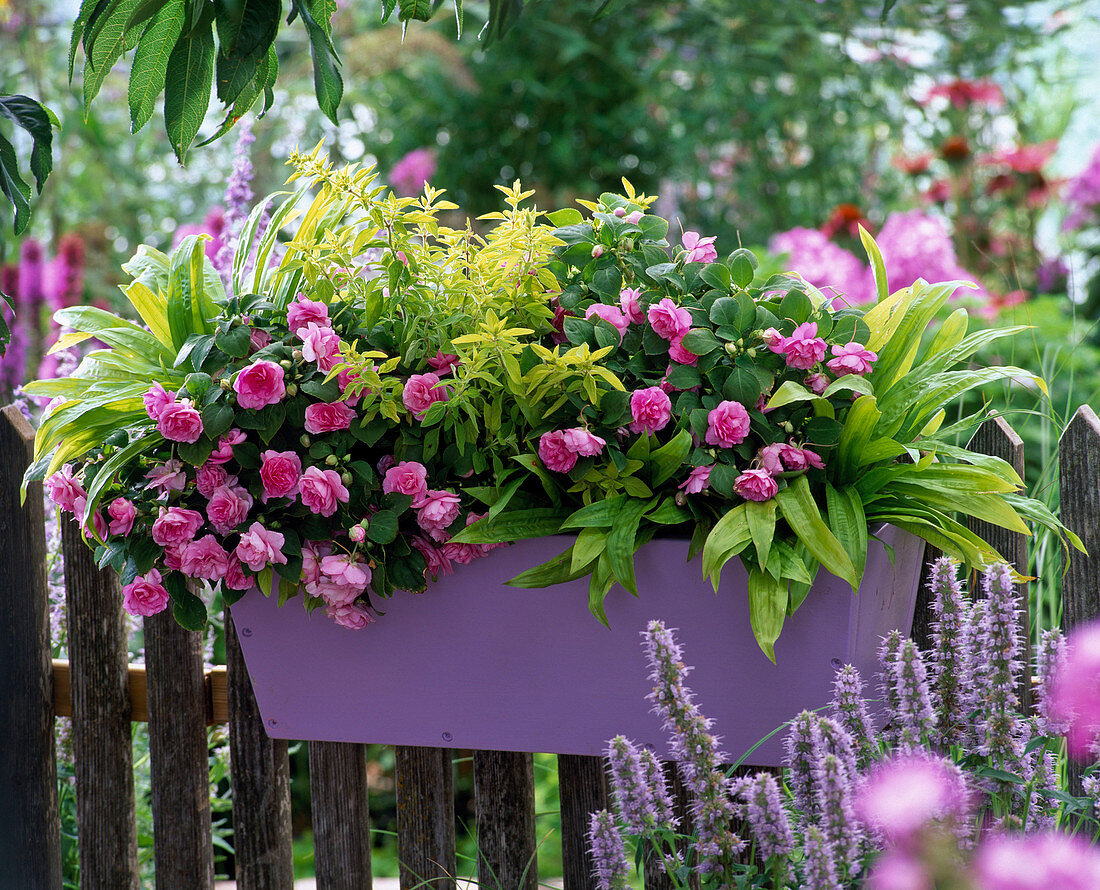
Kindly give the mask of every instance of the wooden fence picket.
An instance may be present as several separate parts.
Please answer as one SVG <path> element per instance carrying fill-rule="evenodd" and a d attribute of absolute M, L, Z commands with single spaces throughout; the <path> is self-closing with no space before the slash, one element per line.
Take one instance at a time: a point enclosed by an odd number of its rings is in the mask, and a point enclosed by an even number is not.
<path fill-rule="evenodd" d="M 1020 477 L 1024 478 L 1025 460 L 1023 440 L 1001 416 L 993 416 L 982 424 L 967 445 L 976 452 L 1000 458 L 1010 464 Z M 968 517 L 967 524 L 972 531 L 991 545 L 1022 575 L 1028 575 L 1028 536 L 993 524 Z M 1018 690 L 1022 714 L 1028 714 L 1031 704 L 1031 659 L 1022 659 L 1022 667 Z M 1030 600 L 1027 584 L 1015 584 L 1017 605 L 1025 637 L 1029 640 L 1030 618 Z M 972 596 L 979 597 L 983 594 L 980 584 L 971 584 Z"/>
<path fill-rule="evenodd" d="M 42 484 L 29 484 L 25 505 L 20 505 L 19 492 L 23 475 L 33 456 L 33 430 L 16 406 L 7 406 L 0 411 L 0 626 L 4 627 L 0 650 L 0 782 L 0 886 L 33 890 L 54 890 L 61 886 L 60 833 L 55 749 L 52 668 L 45 568 L 46 556 Z"/>
<path fill-rule="evenodd" d="M 157 890 L 212 890 L 214 874 L 204 682 L 201 634 L 183 629 L 168 610 L 144 619 L 147 673 L 154 849 Z"/>
<path fill-rule="evenodd" d="M 75 519 L 71 518 L 62 522 L 62 549 L 67 602 L 73 751 L 75 772 L 81 890 L 120 890 L 139 887 L 130 701 L 128 686 L 128 625 L 122 609 L 122 598 L 116 573 L 110 568 L 98 569 Z"/>
<path fill-rule="evenodd" d="M 396 789 L 398 820 L 399 881 L 401 890 L 455 890 L 456 862 L 452 755 L 450 750 L 427 747 L 397 746 L 395 750 Z"/>
<path fill-rule="evenodd" d="M 608 782 L 603 758 L 579 755 L 558 755 L 558 772 L 564 890 L 595 890 L 596 884 L 592 871 L 587 838 L 590 813 L 609 807 Z"/>
<path fill-rule="evenodd" d="M 1091 406 L 1083 405 L 1078 409 L 1062 436 L 1059 446 L 1059 474 L 1061 518 L 1064 525 L 1079 534 L 1088 553 L 1084 554 L 1072 548 L 1064 552 L 1065 570 L 1062 580 L 1062 628 L 1068 632 L 1077 626 L 1100 617 L 1100 421 Z M 1071 760 L 1066 767 L 1071 792 L 1080 794 L 1082 765 Z"/>
<path fill-rule="evenodd" d="M 318 890 L 372 890 L 369 802 L 367 779 L 366 745 L 350 743 L 310 742 L 309 747 L 310 789 L 314 836 L 314 863 Z"/>
<path fill-rule="evenodd" d="M 473 758 L 479 881 L 482 887 L 506 890 L 535 890 L 538 886 L 537 850 L 535 818 L 533 756 L 529 753 L 494 751 L 474 751 Z"/>
<path fill-rule="evenodd" d="M 291 890 L 294 883 L 288 747 L 286 740 L 269 738 L 265 730 L 241 650 L 236 628 L 231 615 L 227 612 L 225 622 L 225 642 L 227 667 L 231 781 L 233 801 L 233 839 L 236 869 L 237 890 Z"/>

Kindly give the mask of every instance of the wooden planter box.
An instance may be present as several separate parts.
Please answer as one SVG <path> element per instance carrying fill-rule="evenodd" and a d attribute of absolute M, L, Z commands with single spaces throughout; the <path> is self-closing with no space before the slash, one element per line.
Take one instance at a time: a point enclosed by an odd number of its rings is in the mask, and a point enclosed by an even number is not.
<path fill-rule="evenodd" d="M 736 559 L 725 567 L 718 596 L 702 577 L 698 560 L 685 566 L 686 541 L 654 540 L 637 553 L 638 598 L 616 586 L 605 600 L 610 631 L 587 611 L 587 579 L 545 589 L 517 589 L 502 582 L 566 549 L 570 539 L 557 537 L 518 542 L 441 579 L 421 595 L 400 593 L 384 603 L 386 615 L 360 632 L 340 628 L 320 612 L 310 617 L 297 601 L 281 607 L 254 589 L 231 608 L 267 733 L 278 738 L 599 755 L 610 737 L 621 733 L 665 755 L 668 741 L 645 696 L 652 689 L 639 634 L 654 617 L 676 629 L 688 664 L 696 667 L 688 679 L 703 713 L 715 719 L 724 750 L 735 758 L 801 710 L 828 704 L 835 667 L 852 662 L 871 683 L 880 638 L 895 627 L 907 632 L 911 626 L 924 548 L 923 541 L 889 527 L 882 534 L 896 551 L 893 565 L 881 543 L 872 540 L 864 582 L 857 597 L 842 581 L 822 570 L 810 595 L 782 630 L 774 666 L 759 650 L 750 630 L 743 570 Z M 778 765 L 781 733 L 751 755 L 749 763 Z"/>

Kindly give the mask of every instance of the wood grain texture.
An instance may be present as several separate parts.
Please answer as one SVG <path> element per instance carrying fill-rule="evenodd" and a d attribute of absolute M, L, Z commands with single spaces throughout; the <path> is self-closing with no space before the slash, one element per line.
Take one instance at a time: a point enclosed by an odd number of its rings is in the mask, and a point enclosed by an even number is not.
<path fill-rule="evenodd" d="M 372 887 L 369 802 L 365 745 L 352 743 L 309 742 L 309 763 L 315 870 L 318 890 L 368 890 Z"/>
<path fill-rule="evenodd" d="M 1059 477 L 1062 523 L 1082 539 L 1088 555 L 1071 548 L 1064 553 L 1065 571 L 1062 580 L 1062 628 L 1068 633 L 1074 628 L 1100 617 L 1100 423 L 1094 410 L 1085 404 L 1078 410 L 1063 434 L 1059 447 Z M 1084 764 L 1071 760 L 1067 764 L 1067 776 L 1071 793 L 1081 794 L 1081 774 Z"/>
<path fill-rule="evenodd" d="M 52 674 L 45 567 L 44 509 L 41 483 L 29 484 L 25 505 L 20 504 L 20 481 L 33 456 L 33 431 L 17 407 L 7 406 L 0 411 L 0 627 L 0 747 L 0 886 L 32 890 L 54 890 L 61 885 L 60 839 L 52 694 Z"/>
<path fill-rule="evenodd" d="M 561 824 L 564 890 L 597 890 L 589 855 L 587 836 L 590 814 L 595 811 L 609 808 L 609 791 L 604 759 L 599 757 L 561 754 L 557 757 Z"/>
<path fill-rule="evenodd" d="M 99 569 L 74 517 L 62 523 L 62 545 L 67 602 L 73 749 L 75 764 L 80 881 L 81 890 L 120 890 L 139 887 L 132 751 L 130 699 L 128 689 L 128 623 L 123 614 L 121 591 L 113 569 Z"/>
<path fill-rule="evenodd" d="M 427 747 L 397 746 L 395 750 L 396 791 L 398 814 L 399 881 L 401 890 L 411 890 L 426 881 L 433 890 L 455 890 L 455 829 L 452 760 L 450 750 Z"/>
<path fill-rule="evenodd" d="M 227 612 L 225 617 L 228 706 L 236 879 L 238 890 L 292 890 L 294 884 L 288 749 L 286 740 L 269 739 L 264 727 L 231 615 Z"/>
<path fill-rule="evenodd" d="M 1023 440 L 1002 417 L 994 416 L 981 425 L 967 445 L 971 450 L 1003 459 L 1023 478 L 1025 461 Z M 1021 575 L 1028 575 L 1028 536 L 967 516 L 968 527 L 997 550 Z M 1022 669 L 1017 691 L 1020 699 L 1022 713 L 1028 714 L 1031 704 L 1031 667 L 1030 658 L 1022 659 Z M 1017 605 L 1025 637 L 1029 637 L 1031 625 L 1030 621 L 1028 588 L 1026 584 L 1016 584 L 1015 588 Z M 981 596 L 981 584 L 971 583 L 971 592 L 974 597 Z"/>
<path fill-rule="evenodd" d="M 169 609 L 144 620 L 148 691 L 152 800 L 154 827 L 154 856 L 157 890 L 209 890 L 213 885 L 213 855 L 201 633 L 188 631 L 177 624 Z"/>
<path fill-rule="evenodd" d="M 512 890 L 536 890 L 538 885 L 537 848 L 535 816 L 533 757 L 531 753 L 496 751 L 475 751 L 473 757 L 476 812 L 479 881 L 482 887 Z"/>

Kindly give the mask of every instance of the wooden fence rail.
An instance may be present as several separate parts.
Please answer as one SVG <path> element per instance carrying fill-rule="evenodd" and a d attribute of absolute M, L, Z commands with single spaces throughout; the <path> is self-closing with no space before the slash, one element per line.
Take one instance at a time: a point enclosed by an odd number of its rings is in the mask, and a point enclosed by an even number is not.
<path fill-rule="evenodd" d="M 74 527 L 65 528 L 66 584 L 70 617 L 70 659 L 51 663 L 41 485 L 31 485 L 25 506 L 19 504 L 18 485 L 31 456 L 32 430 L 18 411 L 8 406 L 0 415 L 0 626 L 4 626 L 0 686 L 5 692 L 0 710 L 0 887 L 57 889 L 61 872 L 53 722 L 55 714 L 72 714 L 75 744 L 81 889 L 108 890 L 137 886 L 133 775 L 130 754 L 130 721 L 149 720 L 153 791 L 154 849 L 157 890 L 203 890 L 214 885 L 206 725 L 229 723 L 236 875 L 240 890 L 290 890 L 293 884 L 287 742 L 268 738 L 256 705 L 231 617 L 226 622 L 227 666 L 203 672 L 200 635 L 181 629 L 167 612 L 145 620 L 146 667 L 128 665 L 119 591 L 113 576 L 96 570 Z M 365 745 L 311 742 L 309 756 L 317 885 L 320 890 L 371 888 L 370 824 Z M 480 751 L 473 757 L 480 884 L 505 890 L 530 890 L 538 885 L 532 754 Z M 422 886 L 454 890 L 456 870 L 452 752 L 443 748 L 396 748 L 397 829 L 402 890 Z M 1062 521 L 1082 535 L 1091 556 L 1070 552 L 1063 587 L 1065 627 L 1100 615 L 1100 423 L 1091 408 L 1080 408 L 1060 442 Z M 558 762 L 565 890 L 593 890 L 585 840 L 589 812 L 608 804 L 607 783 L 601 758 L 561 755 Z M 995 418 L 978 431 L 974 446 L 1022 468 L 1022 442 L 1005 422 Z M 999 549 L 1026 572 L 1026 543 L 1024 537 L 981 527 Z M 927 598 L 921 597 L 914 625 L 916 635 L 928 630 Z M 663 890 L 668 882 L 662 875 L 646 875 L 647 890 Z M 687 792 L 674 781 L 678 809 L 686 813 Z"/>

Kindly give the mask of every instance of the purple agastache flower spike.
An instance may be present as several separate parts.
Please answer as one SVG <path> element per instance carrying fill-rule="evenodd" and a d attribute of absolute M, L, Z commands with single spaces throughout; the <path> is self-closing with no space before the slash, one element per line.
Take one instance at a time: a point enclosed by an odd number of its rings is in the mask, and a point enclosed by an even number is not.
<path fill-rule="evenodd" d="M 912 750 L 920 746 L 923 741 L 931 738 L 935 725 L 935 715 L 930 701 L 926 668 L 919 649 L 911 639 L 901 641 L 894 670 L 898 711 L 898 745 L 903 750 Z"/>
<path fill-rule="evenodd" d="M 854 747 L 850 736 L 838 723 L 830 718 L 818 717 L 813 727 L 813 775 L 817 814 L 817 821 L 837 858 L 836 871 L 838 875 L 856 874 L 859 863 L 859 849 L 862 833 L 853 811 L 854 784 L 858 776 L 856 768 Z"/>
<path fill-rule="evenodd" d="M 599 890 L 628 890 L 629 865 L 623 840 L 611 814 L 604 809 L 591 814 L 588 836 L 590 853 L 593 864 L 593 871 Z"/>
<path fill-rule="evenodd" d="M 645 648 L 655 687 L 648 697 L 672 737 L 671 748 L 680 765 L 684 781 L 692 793 L 692 815 L 697 834 L 698 872 L 703 875 L 727 872 L 745 843 L 730 830 L 731 819 L 736 815 L 730 792 L 730 783 L 721 767 L 723 755 L 720 751 L 717 737 L 710 733 L 712 722 L 701 715 L 684 680 L 691 669 L 682 662 L 682 652 L 671 631 L 658 621 L 651 621 L 645 633 Z"/>
<path fill-rule="evenodd" d="M 767 859 L 773 856 L 787 856 L 793 848 L 794 840 L 787 814 L 782 802 L 778 784 L 774 776 L 767 772 L 758 772 L 754 776 L 744 779 L 739 785 L 739 794 L 745 803 L 746 817 L 757 843 L 761 858 Z"/>
<path fill-rule="evenodd" d="M 834 683 L 834 696 L 832 706 L 839 723 L 852 738 L 857 750 L 857 761 L 861 767 L 866 765 L 877 749 L 877 734 L 872 720 L 868 712 L 863 692 L 863 681 L 859 672 L 853 665 L 846 665 L 836 672 Z"/>
<path fill-rule="evenodd" d="M 1018 759 L 1022 756 L 1021 735 L 1017 711 L 1019 703 L 1016 687 L 1021 665 L 1019 658 L 1019 619 L 1015 591 L 1008 565 L 1001 564 L 990 567 L 984 576 L 985 608 L 980 621 L 980 637 L 978 642 L 984 655 L 984 668 L 974 672 L 975 687 L 979 697 L 978 746 L 980 752 L 1001 759 Z"/>
<path fill-rule="evenodd" d="M 233 263 L 242 228 L 250 213 L 254 195 L 251 186 L 254 170 L 250 157 L 251 146 L 255 140 L 250 123 L 246 121 L 240 124 L 239 136 L 235 147 L 233 168 L 227 183 L 224 199 L 225 209 L 222 238 L 222 246 L 212 261 L 227 288 L 231 282 Z"/>
<path fill-rule="evenodd" d="M 842 890 L 835 869 L 835 855 L 830 844 L 826 839 L 820 828 L 811 824 L 805 831 L 803 841 L 803 860 L 802 864 L 803 876 L 802 887 L 808 890 Z"/>
<path fill-rule="evenodd" d="M 899 718 L 899 703 L 897 697 L 897 682 L 895 672 L 897 656 L 901 643 L 900 631 L 892 630 L 882 640 L 877 653 L 881 670 L 877 676 L 879 688 L 884 704 L 886 724 L 883 731 L 883 737 L 889 741 L 896 741 Z"/>
<path fill-rule="evenodd" d="M 1043 631 L 1037 655 L 1037 674 L 1039 681 L 1039 691 L 1037 704 L 1039 731 L 1045 735 L 1060 735 L 1069 730 L 1069 722 L 1062 716 L 1053 712 L 1051 695 L 1054 679 L 1058 672 L 1065 663 L 1066 649 L 1065 637 L 1058 628 Z"/>
<path fill-rule="evenodd" d="M 654 753 L 647 749 L 643 749 L 639 754 L 646 787 L 651 796 L 652 814 L 655 824 L 662 829 L 675 830 L 676 822 L 672 800 L 670 795 L 664 770 Z"/>
<path fill-rule="evenodd" d="M 948 557 L 941 557 L 933 565 L 930 587 L 932 595 L 932 608 L 936 616 L 931 628 L 932 646 L 930 665 L 930 677 L 937 728 L 936 739 L 941 749 L 959 743 L 958 733 L 967 721 L 964 692 L 961 681 L 968 673 L 968 647 L 960 644 L 966 637 L 967 600 L 957 577 L 957 564 Z"/>
<path fill-rule="evenodd" d="M 784 741 L 785 752 L 784 763 L 788 770 L 787 782 L 791 792 L 794 808 L 808 820 L 812 819 L 816 812 L 816 803 L 813 791 L 813 750 L 814 746 L 813 733 L 817 718 L 811 711 L 802 711 L 791 723 L 791 727 Z"/>
<path fill-rule="evenodd" d="M 618 813 L 630 833 L 640 835 L 658 822 L 653 802 L 653 796 L 649 788 L 637 747 L 620 734 L 610 740 L 607 752 L 609 777 L 612 791 Z"/>

